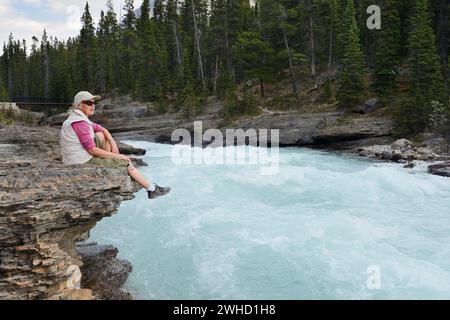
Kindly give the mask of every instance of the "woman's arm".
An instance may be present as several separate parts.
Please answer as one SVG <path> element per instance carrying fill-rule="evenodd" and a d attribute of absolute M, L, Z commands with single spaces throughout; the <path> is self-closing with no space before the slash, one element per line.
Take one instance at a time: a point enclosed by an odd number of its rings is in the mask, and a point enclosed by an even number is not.
<path fill-rule="evenodd" d="M 105 137 L 108 141 L 111 146 L 111 152 L 114 153 L 118 154 L 120 153 L 117 145 L 115 141 L 110 133 L 107 129 L 103 128 L 103 130 L 102 131 Z"/>
<path fill-rule="evenodd" d="M 105 150 L 96 147 L 93 148 L 88 150 L 88 153 L 92 155 L 92 156 L 104 158 L 114 158 L 120 160 L 124 160 L 130 163 L 131 163 L 131 161 L 128 156 L 117 153 L 109 152 Z"/>

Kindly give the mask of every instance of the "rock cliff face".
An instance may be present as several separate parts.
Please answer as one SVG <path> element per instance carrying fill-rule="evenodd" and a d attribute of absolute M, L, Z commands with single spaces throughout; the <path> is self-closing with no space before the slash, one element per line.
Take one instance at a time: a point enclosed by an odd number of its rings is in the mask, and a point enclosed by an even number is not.
<path fill-rule="evenodd" d="M 280 146 L 316 146 L 339 147 L 341 143 L 350 142 L 361 145 L 383 143 L 392 135 L 392 120 L 385 118 L 376 118 L 369 115 L 353 114 L 351 119 L 343 122 L 344 112 L 315 112 L 307 113 L 296 111 L 284 111 L 276 112 L 265 110 L 261 115 L 250 117 L 243 117 L 226 125 L 225 128 L 254 129 L 280 129 Z M 174 130 L 182 128 L 193 132 L 194 119 L 188 120 L 182 118 L 180 114 L 151 115 L 145 112 L 146 107 L 134 101 L 128 97 L 123 97 L 112 100 L 108 99 L 100 102 L 93 120 L 105 126 L 119 139 L 142 140 L 164 143 L 171 143 L 171 135 Z M 203 130 L 219 128 L 223 130 L 223 103 L 210 97 L 202 115 L 195 118 L 195 121 L 202 121 Z M 59 126 L 68 114 L 62 114 L 45 119 L 47 123 L 53 126 Z"/>
<path fill-rule="evenodd" d="M 65 166 L 60 163 L 58 136 L 58 130 L 10 126 L 0 128 L 0 299 L 95 299 L 92 290 L 80 287 L 82 276 L 82 257 L 76 252 L 76 242 L 88 239 L 89 231 L 102 219 L 115 213 L 122 201 L 132 199 L 138 187 L 128 176 L 125 169 L 107 169 L 88 166 Z"/>

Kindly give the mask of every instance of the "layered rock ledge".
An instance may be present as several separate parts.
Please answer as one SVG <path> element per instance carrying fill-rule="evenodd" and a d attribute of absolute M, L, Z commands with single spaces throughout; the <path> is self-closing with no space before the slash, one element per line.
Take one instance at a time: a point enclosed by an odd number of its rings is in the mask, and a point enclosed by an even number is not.
<path fill-rule="evenodd" d="M 101 295 L 96 296 L 91 289 L 82 287 L 83 258 L 77 253 L 76 243 L 88 239 L 90 230 L 102 219 L 116 213 L 121 202 L 132 199 L 138 187 L 128 176 L 125 169 L 109 169 L 78 165 L 68 166 L 61 165 L 58 138 L 58 130 L 49 128 L 33 128 L 13 126 L 0 128 L 0 299 L 86 299 L 109 298 Z"/>

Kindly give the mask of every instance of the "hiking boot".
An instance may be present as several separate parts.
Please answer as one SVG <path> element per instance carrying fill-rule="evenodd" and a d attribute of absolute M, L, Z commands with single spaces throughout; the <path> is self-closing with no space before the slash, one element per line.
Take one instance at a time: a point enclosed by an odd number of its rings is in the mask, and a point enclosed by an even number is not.
<path fill-rule="evenodd" d="M 171 188 L 169 187 L 162 187 L 155 184 L 155 190 L 153 191 L 147 191 L 149 200 L 150 199 L 154 199 L 161 196 L 168 194 L 171 190 Z"/>

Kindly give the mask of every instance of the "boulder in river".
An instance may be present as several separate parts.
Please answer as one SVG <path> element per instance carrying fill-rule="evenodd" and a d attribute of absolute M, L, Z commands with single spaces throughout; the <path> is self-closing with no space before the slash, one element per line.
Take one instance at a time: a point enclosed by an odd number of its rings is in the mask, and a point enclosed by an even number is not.
<path fill-rule="evenodd" d="M 408 147 L 408 146 L 412 146 L 413 144 L 410 140 L 404 139 L 400 139 L 396 141 L 391 145 L 392 149 L 396 150 L 400 149 L 404 149 Z"/>
<path fill-rule="evenodd" d="M 441 176 L 446 177 L 450 177 L 450 161 L 446 161 L 448 162 L 437 163 L 439 164 L 430 165 L 428 168 L 428 172 L 432 174 Z"/>
<path fill-rule="evenodd" d="M 146 151 L 145 149 L 140 148 L 136 148 L 128 144 L 121 142 L 117 142 L 117 145 L 121 154 L 130 155 L 136 155 L 140 156 L 145 155 Z"/>

